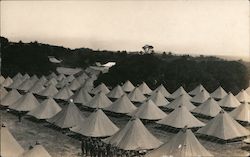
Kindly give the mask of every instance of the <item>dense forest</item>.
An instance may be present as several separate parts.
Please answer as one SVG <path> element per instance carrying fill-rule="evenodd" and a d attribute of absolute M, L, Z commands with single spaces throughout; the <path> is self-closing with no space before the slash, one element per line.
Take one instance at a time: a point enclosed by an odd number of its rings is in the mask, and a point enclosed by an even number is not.
<path fill-rule="evenodd" d="M 139 84 L 144 81 L 152 88 L 156 87 L 160 84 L 164 84 L 171 93 L 173 91 L 181 85 L 186 89 L 190 90 L 201 83 L 210 91 L 212 91 L 220 85 L 228 91 L 236 93 L 241 89 L 247 87 L 249 82 L 249 70 L 246 65 L 239 61 L 228 61 L 214 57 L 206 57 L 204 56 L 194 57 L 187 55 L 175 55 L 170 52 L 161 54 L 152 52 L 149 54 L 141 54 L 141 52 L 111 51 L 104 51 L 94 50 L 87 48 L 72 49 L 35 42 L 28 43 L 18 42 L 19 43 L 9 42 L 7 38 L 0 37 L 1 49 L 1 56 L 2 60 L 1 73 L 5 76 L 12 76 L 19 72 L 23 73 L 27 72 L 29 74 L 46 75 L 52 71 L 55 71 L 57 66 L 74 67 L 80 67 L 84 68 L 97 62 L 105 63 L 109 61 L 115 61 L 117 64 L 110 69 L 109 73 L 101 74 L 95 84 L 103 82 L 109 86 L 114 86 L 129 80 L 135 85 Z M 53 56 L 64 61 L 59 64 L 54 64 L 49 61 L 48 56 Z"/>

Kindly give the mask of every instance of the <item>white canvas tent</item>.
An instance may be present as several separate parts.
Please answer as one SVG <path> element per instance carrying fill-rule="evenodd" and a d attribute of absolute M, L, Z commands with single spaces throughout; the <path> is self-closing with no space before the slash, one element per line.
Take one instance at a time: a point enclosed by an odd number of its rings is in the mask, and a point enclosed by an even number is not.
<path fill-rule="evenodd" d="M 201 127 L 205 125 L 204 123 L 200 121 L 191 114 L 186 107 L 187 106 L 180 106 L 173 111 L 166 117 L 163 119 L 156 122 L 159 124 L 169 126 L 173 128 L 178 128 L 176 129 L 184 128 L 186 125 L 189 128 L 196 128 Z"/>
<path fill-rule="evenodd" d="M 125 93 L 120 85 L 117 85 L 115 88 L 110 91 L 107 95 L 109 98 L 117 98 L 115 99 L 119 98 Z"/>
<path fill-rule="evenodd" d="M 175 135 L 167 142 L 157 149 L 154 150 L 145 155 L 147 156 L 145 157 L 163 157 L 167 156 L 178 157 L 212 157 L 213 155 L 207 150 L 201 144 L 190 129 L 182 129 Z"/>
<path fill-rule="evenodd" d="M 55 78 L 52 78 L 48 80 L 44 85 L 44 86 L 48 86 L 52 84 L 52 85 L 56 86 L 58 82 Z"/>
<path fill-rule="evenodd" d="M 228 108 L 235 108 L 239 106 L 240 104 L 240 103 L 236 98 L 230 91 L 229 94 L 222 98 L 218 103 L 221 107 Z"/>
<path fill-rule="evenodd" d="M 66 86 L 67 85 L 69 85 L 69 83 L 67 79 L 65 78 L 63 79 L 56 84 L 56 88 L 62 88 Z"/>
<path fill-rule="evenodd" d="M 0 131 L 0 156 L 3 157 L 21 157 L 22 153 L 23 155 L 24 150 L 20 144 L 17 141 L 4 124 L 2 124 Z"/>
<path fill-rule="evenodd" d="M 245 128 L 242 126 L 224 111 L 222 110 L 218 115 L 207 123 L 206 126 L 205 126 L 201 128 L 197 131 L 199 134 L 205 135 L 218 138 L 224 140 L 228 140 L 246 136 L 250 135 L 250 131 Z"/>
<path fill-rule="evenodd" d="M 8 86 L 8 88 L 15 89 L 17 89 L 20 84 L 23 84 L 21 83 L 25 80 L 22 80 L 22 78 L 18 78 L 12 81 L 14 82 L 12 84 Z"/>
<path fill-rule="evenodd" d="M 171 102 L 166 106 L 168 109 L 172 109 L 172 110 L 177 108 L 181 105 L 187 106 L 185 107 L 190 111 L 196 108 L 190 101 L 189 98 L 190 97 L 186 95 L 182 95 L 180 96 Z"/>
<path fill-rule="evenodd" d="M 157 92 L 161 92 L 162 95 L 167 98 L 171 95 L 163 85 L 162 84 L 159 86 L 152 92 L 149 94 L 151 95 L 155 94 Z"/>
<path fill-rule="evenodd" d="M 90 102 L 85 105 L 86 106 L 92 108 L 104 108 L 109 107 L 112 103 L 113 102 L 109 100 L 109 99 L 104 93 L 100 92 L 100 93 L 94 96 Z"/>
<path fill-rule="evenodd" d="M 41 90 L 38 94 L 38 95 L 46 97 L 52 97 L 58 93 L 58 91 L 54 85 L 52 84 L 51 84 L 43 90 Z"/>
<path fill-rule="evenodd" d="M 124 150 L 147 150 L 157 148 L 162 144 L 162 142 L 152 135 L 138 118 L 132 118 L 126 125 L 125 127 L 121 129 L 116 133 L 114 135 L 103 140 L 104 142 L 112 145 Z"/>
<path fill-rule="evenodd" d="M 75 79 L 74 75 L 70 75 L 66 77 L 67 82 L 69 82 L 69 83 L 73 81 Z"/>
<path fill-rule="evenodd" d="M 2 84 L 3 87 L 9 87 L 13 82 L 13 80 L 9 77 L 7 77 Z"/>
<path fill-rule="evenodd" d="M 102 83 L 99 85 L 90 92 L 92 94 L 97 94 L 101 92 L 105 94 L 109 93 L 110 91 L 104 83 Z"/>
<path fill-rule="evenodd" d="M 180 87 L 173 93 L 168 97 L 174 99 L 175 99 L 182 95 L 186 95 L 187 97 L 188 99 L 189 97 L 189 101 L 192 97 L 191 98 L 187 92 L 186 92 L 182 86 Z"/>
<path fill-rule="evenodd" d="M 23 157 L 52 157 L 48 152 L 41 144 L 37 143 L 36 144 L 36 145 L 31 148 L 31 149 L 25 152 L 24 153 L 22 156 Z"/>
<path fill-rule="evenodd" d="M 238 101 L 243 103 L 244 102 L 250 103 L 250 94 L 249 96 L 245 90 L 241 90 L 236 96 L 236 97 L 238 100 Z"/>
<path fill-rule="evenodd" d="M 204 85 L 199 84 L 198 86 L 188 93 L 189 94 L 193 96 L 197 95 L 199 93 L 203 90 L 207 91 L 206 90 L 203 86 Z"/>
<path fill-rule="evenodd" d="M 145 101 L 138 109 L 133 112 L 129 114 L 130 116 L 135 117 L 142 119 L 149 120 L 157 120 L 165 118 L 167 115 L 166 113 L 161 110 L 158 106 L 155 105 L 153 101 L 149 100 L 147 101 Z"/>
<path fill-rule="evenodd" d="M 12 79 L 14 81 L 17 79 L 21 79 L 23 77 L 21 73 L 17 73 Z"/>
<path fill-rule="evenodd" d="M 121 98 L 117 99 L 113 104 L 106 108 L 104 108 L 105 110 L 116 113 L 127 114 L 132 112 L 136 110 L 137 109 L 134 105 L 129 99 L 125 93 Z"/>
<path fill-rule="evenodd" d="M 205 102 L 210 96 L 210 95 L 206 90 L 202 90 L 194 96 L 190 101 L 194 103 L 200 104 Z"/>
<path fill-rule="evenodd" d="M 141 91 L 143 94 L 149 95 L 152 91 L 145 82 L 141 82 L 143 83 L 138 87 Z"/>
<path fill-rule="evenodd" d="M 57 77 L 57 75 L 53 72 L 51 73 L 47 76 L 48 81 L 49 80 L 53 78 L 56 79 Z"/>
<path fill-rule="evenodd" d="M 110 136 L 117 132 L 119 129 L 105 114 L 101 109 L 97 109 L 97 110 L 91 113 L 78 128 L 72 128 L 73 131 L 88 137 L 105 137 Z"/>
<path fill-rule="evenodd" d="M 2 84 L 5 80 L 5 79 L 1 74 L 0 76 L 0 84 Z"/>
<path fill-rule="evenodd" d="M 54 98 L 60 100 L 68 100 L 74 93 L 70 90 L 68 86 L 66 86 L 60 90 L 59 91 L 55 96 L 54 94 Z"/>
<path fill-rule="evenodd" d="M 130 101 L 135 102 L 139 102 L 140 103 L 146 100 L 146 98 L 138 88 L 135 88 L 132 92 L 128 94 L 128 99 L 129 97 Z"/>
<path fill-rule="evenodd" d="M 133 91 L 135 87 L 134 86 L 128 79 L 123 85 L 122 87 L 125 92 L 129 92 Z"/>
<path fill-rule="evenodd" d="M 250 86 L 246 89 L 245 90 L 249 96 L 250 94 Z"/>
<path fill-rule="evenodd" d="M 30 79 L 27 79 L 21 83 L 17 88 L 19 90 L 24 91 L 28 91 L 35 83 L 36 82 Z"/>
<path fill-rule="evenodd" d="M 29 92 L 37 94 L 43 90 L 46 88 L 44 87 L 42 82 L 38 81 L 29 89 Z"/>
<path fill-rule="evenodd" d="M 210 94 L 211 97 L 215 99 L 220 99 L 224 98 L 227 94 L 225 90 L 220 86 L 215 90 L 215 91 Z"/>
<path fill-rule="evenodd" d="M 18 100 L 18 99 L 22 97 L 22 95 L 15 89 L 14 89 L 9 92 L 8 93 L 0 102 L 0 104 L 4 106 L 8 106 L 12 104 Z"/>
<path fill-rule="evenodd" d="M 82 88 L 73 95 L 72 98 L 74 102 L 75 103 L 76 103 L 80 104 L 85 105 L 91 101 L 92 99 L 92 98 L 88 92 L 83 86 Z"/>
<path fill-rule="evenodd" d="M 47 119 L 51 118 L 57 114 L 57 113 L 61 111 L 61 107 L 51 98 L 49 98 L 45 100 L 41 103 L 41 105 L 35 108 L 26 114 L 32 116 L 38 119 Z"/>
<path fill-rule="evenodd" d="M 247 103 L 243 103 L 235 109 L 229 113 L 230 116 L 234 118 L 234 119 L 239 121 L 244 122 L 250 123 L 250 105 Z"/>
<path fill-rule="evenodd" d="M 2 86 L 0 84 L 0 101 L 8 94 L 7 90 Z"/>
<path fill-rule="evenodd" d="M 61 73 L 62 74 L 59 74 L 56 78 L 57 81 L 60 81 L 66 78 L 66 76 L 65 75 Z"/>
<path fill-rule="evenodd" d="M 51 118 L 46 120 L 48 121 L 48 122 L 57 126 L 61 128 L 69 128 L 77 126 L 81 124 L 85 118 L 81 112 L 73 102 L 70 102 L 69 104 L 62 108 L 62 110 L 54 116 Z"/>
<path fill-rule="evenodd" d="M 81 87 L 81 84 L 77 81 L 79 80 L 75 79 L 69 84 L 69 88 L 73 91 L 75 91 Z"/>
<path fill-rule="evenodd" d="M 169 102 L 163 95 L 159 89 L 158 91 L 154 91 L 154 92 L 148 99 L 148 100 L 152 100 L 158 107 L 165 107 L 168 103 L 169 105 Z"/>
<path fill-rule="evenodd" d="M 39 106 L 40 106 L 40 104 L 37 99 L 36 99 L 32 93 L 29 92 L 27 93 L 23 96 L 20 98 L 15 102 L 9 106 L 9 108 L 14 110 L 17 111 L 30 111 L 34 109 Z"/>

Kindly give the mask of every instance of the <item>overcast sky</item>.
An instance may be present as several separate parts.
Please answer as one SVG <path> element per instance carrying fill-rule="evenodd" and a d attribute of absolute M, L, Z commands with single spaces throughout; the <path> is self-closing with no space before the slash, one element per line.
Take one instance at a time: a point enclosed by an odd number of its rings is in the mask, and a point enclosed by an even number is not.
<path fill-rule="evenodd" d="M 246 0 L 196 0 L 160 1 L 144 1 L 140 0 L 134 1 L 102 1 L 95 1 L 1 1 L 1 36 L 7 37 L 12 41 L 17 41 L 21 40 L 25 42 L 36 41 L 58 45 L 72 48 L 87 47 L 97 49 L 139 51 L 144 44 L 150 44 L 154 46 L 156 51 L 171 51 L 177 53 L 187 53 L 213 55 L 213 54 L 222 55 L 245 56 L 249 55 L 249 2 Z"/>

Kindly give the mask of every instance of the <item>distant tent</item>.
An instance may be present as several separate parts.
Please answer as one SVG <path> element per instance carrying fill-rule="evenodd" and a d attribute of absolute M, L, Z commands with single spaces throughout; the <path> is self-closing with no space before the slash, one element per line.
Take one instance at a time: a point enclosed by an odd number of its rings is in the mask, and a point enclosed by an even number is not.
<path fill-rule="evenodd" d="M 171 102 L 166 106 L 168 109 L 172 109 L 173 110 L 177 108 L 181 105 L 187 106 L 185 107 L 190 111 L 196 108 L 191 102 L 190 103 L 189 96 L 187 95 L 182 95 L 180 96 Z"/>
<path fill-rule="evenodd" d="M 18 99 L 22 97 L 22 95 L 15 89 L 11 90 L 0 102 L 0 104 L 4 106 L 8 106 L 12 104 L 18 100 Z"/>
<path fill-rule="evenodd" d="M 136 110 L 137 109 L 134 105 L 129 99 L 125 93 L 121 98 L 117 99 L 113 104 L 106 108 L 103 108 L 106 110 L 111 112 L 118 113 L 127 114 L 132 112 Z"/>
<path fill-rule="evenodd" d="M 178 134 L 174 135 L 172 139 L 158 148 L 146 154 L 146 157 L 163 157 L 167 156 L 180 157 L 196 157 L 194 156 L 201 157 L 209 157 L 213 156 L 210 152 L 205 149 L 201 144 L 190 129 L 183 129 L 179 131 Z"/>
<path fill-rule="evenodd" d="M 247 103 L 243 103 L 231 112 L 228 114 L 236 120 L 238 121 L 250 123 L 250 105 Z"/>
<path fill-rule="evenodd" d="M 8 88 L 15 89 L 17 89 L 19 85 L 21 85 L 23 81 L 22 78 L 18 78 L 14 80 L 12 84 L 8 86 Z"/>
<path fill-rule="evenodd" d="M 236 96 L 236 97 L 238 100 L 238 101 L 243 103 L 244 102 L 250 103 L 250 94 L 249 96 L 245 90 L 241 90 Z"/>
<path fill-rule="evenodd" d="M 84 82 L 83 87 L 85 88 L 90 92 L 92 89 L 93 91 L 94 85 L 93 84 L 93 80 L 90 78 L 88 79 Z"/>
<path fill-rule="evenodd" d="M 196 128 L 201 127 L 205 125 L 204 123 L 200 121 L 191 114 L 186 107 L 187 106 L 180 106 L 177 108 L 168 115 L 168 116 L 161 120 L 157 121 L 158 124 L 165 125 L 174 128 L 178 129 L 183 128 L 186 126 L 189 128 Z"/>
<path fill-rule="evenodd" d="M 70 75 L 66 77 L 67 82 L 71 82 L 75 79 L 74 75 Z"/>
<path fill-rule="evenodd" d="M 100 92 L 101 93 L 96 94 L 89 103 L 88 102 L 85 106 L 92 108 L 104 108 L 109 107 L 112 103 L 109 99 L 104 93 Z"/>
<path fill-rule="evenodd" d="M 0 84 L 2 84 L 5 80 L 5 79 L 1 74 L 0 76 Z"/>
<path fill-rule="evenodd" d="M 140 102 L 140 103 L 146 100 L 146 98 L 139 89 L 140 88 L 135 88 L 132 92 L 128 94 L 128 99 L 129 97 L 130 101 L 135 102 Z"/>
<path fill-rule="evenodd" d="M 250 86 L 244 91 L 246 91 L 249 96 L 250 94 Z"/>
<path fill-rule="evenodd" d="M 116 133 L 114 135 L 103 140 L 104 142 L 112 145 L 119 148 L 119 149 L 128 150 L 147 150 L 157 148 L 162 144 L 162 142 L 152 135 L 138 118 L 132 118 L 126 125 L 125 127 L 121 129 Z"/>
<path fill-rule="evenodd" d="M 67 85 L 69 85 L 69 83 L 67 79 L 65 78 L 63 79 L 56 84 L 56 88 L 62 88 L 66 86 Z"/>
<path fill-rule="evenodd" d="M 44 86 L 48 86 L 52 84 L 52 85 L 56 86 L 58 82 L 55 78 L 52 78 L 48 80 L 44 85 Z"/>
<path fill-rule="evenodd" d="M 49 80 L 53 78 L 56 79 L 57 77 L 57 75 L 53 72 L 51 73 L 49 73 L 51 74 L 47 76 L 48 81 Z"/>
<path fill-rule="evenodd" d="M 70 90 L 68 86 L 66 86 L 60 90 L 59 91 L 55 96 L 54 94 L 54 98 L 60 100 L 68 100 L 74 93 Z"/>
<path fill-rule="evenodd" d="M 86 73 L 82 73 L 79 77 L 76 78 L 81 85 L 83 85 L 85 83 L 86 79 L 90 78 L 89 77 Z"/>
<path fill-rule="evenodd" d="M 34 109 L 39 106 L 40 106 L 40 104 L 37 99 L 36 99 L 32 93 L 29 92 L 27 93 L 16 101 L 16 102 L 10 105 L 9 108 L 14 110 L 17 111 L 30 111 Z"/>
<path fill-rule="evenodd" d="M 218 139 L 227 140 L 243 137 L 250 135 L 250 131 L 249 131 L 245 128 L 242 126 L 225 112 L 222 110 L 218 115 L 207 123 L 206 126 L 205 126 L 201 128 L 197 131 L 199 134 L 205 135 L 218 138 Z"/>
<path fill-rule="evenodd" d="M 25 75 L 23 75 L 22 79 L 25 80 L 30 78 L 29 74 L 25 73 Z"/>
<path fill-rule="evenodd" d="M 169 102 L 162 94 L 160 90 L 156 91 L 155 90 L 153 94 L 152 92 L 152 94 L 148 99 L 148 100 L 152 100 L 158 107 L 162 107 L 167 105 L 168 103 L 169 105 Z"/>
<path fill-rule="evenodd" d="M 8 94 L 7 90 L 2 86 L 0 84 L 0 101 Z"/>
<path fill-rule="evenodd" d="M 48 81 L 45 76 L 43 76 L 37 81 L 35 82 L 37 83 L 41 83 L 42 85 L 46 85 L 44 84 Z"/>
<path fill-rule="evenodd" d="M 22 156 L 23 157 L 52 157 L 47 151 L 41 144 L 37 143 L 36 145 L 29 150 L 25 152 Z"/>
<path fill-rule="evenodd" d="M 21 83 L 17 88 L 19 90 L 24 91 L 28 91 L 35 83 L 36 82 L 30 79 L 27 79 Z"/>
<path fill-rule="evenodd" d="M 43 90 L 41 90 L 38 94 L 38 95 L 46 97 L 52 97 L 58 93 L 58 91 L 54 85 L 52 84 L 51 84 Z"/>
<path fill-rule="evenodd" d="M 92 94 L 98 94 L 99 92 L 103 92 L 101 93 L 106 94 L 110 92 L 110 91 L 104 83 L 102 83 L 99 85 L 90 92 Z"/>
<path fill-rule="evenodd" d="M 149 100 L 148 100 L 145 102 L 138 108 L 133 112 L 129 114 L 133 117 L 137 117 L 141 119 L 150 120 L 159 120 L 164 118 L 168 115 L 166 113 L 161 110 L 158 106 L 155 105 L 153 101 Z"/>
<path fill-rule="evenodd" d="M 37 94 L 38 93 L 45 89 L 45 86 L 44 88 L 43 83 L 38 80 L 29 90 L 29 92 Z"/>
<path fill-rule="evenodd" d="M 194 103 L 200 104 L 205 102 L 210 96 L 210 95 L 206 90 L 202 90 L 194 96 L 190 101 Z"/>
<path fill-rule="evenodd" d="M 51 98 L 49 98 L 45 100 L 40 104 L 42 105 L 40 105 L 29 112 L 28 111 L 28 115 L 30 115 L 38 119 L 47 119 L 51 118 L 57 114 L 57 113 L 61 111 L 61 107 Z"/>
<path fill-rule="evenodd" d="M 235 108 L 239 106 L 240 104 L 240 103 L 236 98 L 230 91 L 229 94 L 222 98 L 218 103 L 221 107 L 228 108 Z"/>
<path fill-rule="evenodd" d="M 186 95 L 187 97 L 187 99 L 188 97 L 190 101 L 191 98 L 187 92 L 186 92 L 182 86 L 180 87 L 173 93 L 168 97 L 174 99 L 175 99 L 182 95 Z"/>
<path fill-rule="evenodd" d="M 51 118 L 46 120 L 48 121 L 48 122 L 53 124 L 61 128 L 69 128 L 80 125 L 85 118 L 81 112 L 73 102 L 70 102 L 69 104 L 62 108 L 62 110 L 54 116 Z"/>
<path fill-rule="evenodd" d="M 220 86 L 221 87 L 218 87 L 215 91 L 210 94 L 210 96 L 214 98 L 215 99 L 221 99 L 227 95 L 227 94 L 224 89 Z"/>
<path fill-rule="evenodd" d="M 212 98 L 208 98 L 208 100 L 207 100 L 202 104 L 193 110 L 192 109 L 192 113 L 199 114 L 197 115 L 202 115 L 210 117 L 214 117 L 222 110 L 220 106 L 218 105 L 217 101 L 216 101 Z"/>
<path fill-rule="evenodd" d="M 138 88 L 140 89 L 143 94 L 145 94 L 149 95 L 152 91 L 144 81 Z"/>
<path fill-rule="evenodd" d="M 73 91 L 75 91 L 81 87 L 81 84 L 76 80 L 78 79 L 74 79 L 69 85 L 69 88 Z"/>
<path fill-rule="evenodd" d="M 105 114 L 101 109 L 97 109 L 97 110 L 91 113 L 84 121 L 77 129 L 74 128 L 70 129 L 74 131 L 88 137 L 105 137 L 110 136 L 117 132 L 119 129 Z"/>
<path fill-rule="evenodd" d="M 9 87 L 13 82 L 13 80 L 9 77 L 7 77 L 2 84 L 3 87 Z"/>
<path fill-rule="evenodd" d="M 129 92 L 133 91 L 135 87 L 134 86 L 128 79 L 123 85 L 122 87 L 125 92 Z"/>
<path fill-rule="evenodd" d="M 75 103 L 76 103 L 80 104 L 85 105 L 90 102 L 92 98 L 88 92 L 83 86 L 82 88 L 73 95 L 72 98 L 74 102 Z"/>
<path fill-rule="evenodd" d="M 121 86 L 119 85 L 117 85 L 114 89 L 107 94 L 108 97 L 111 98 L 120 98 L 124 93 L 124 92 Z"/>
<path fill-rule="evenodd" d="M 23 155 L 24 150 L 21 146 L 13 136 L 8 129 L 3 123 L 0 130 L 0 156 L 3 157 L 21 157 L 22 153 Z"/>
<path fill-rule="evenodd" d="M 157 91 L 161 92 L 162 95 L 167 98 L 171 95 L 170 94 L 162 84 L 161 85 L 157 87 L 154 91 L 149 94 L 152 95 L 157 92 L 159 92 Z"/>
<path fill-rule="evenodd" d="M 61 73 L 62 74 L 59 74 L 56 78 L 57 81 L 60 81 L 66 78 L 66 76 L 65 75 Z"/>
<path fill-rule="evenodd" d="M 31 80 L 33 82 L 35 82 L 39 80 L 37 76 L 35 75 L 34 75 L 28 79 Z"/>
<path fill-rule="evenodd" d="M 207 91 L 206 90 L 203 86 L 204 85 L 199 84 L 197 87 L 188 93 L 189 94 L 193 96 L 197 95 L 199 93 L 203 90 L 203 91 Z"/>
<path fill-rule="evenodd" d="M 23 77 L 21 73 L 17 73 L 12 79 L 14 81 L 17 79 L 21 79 Z"/>

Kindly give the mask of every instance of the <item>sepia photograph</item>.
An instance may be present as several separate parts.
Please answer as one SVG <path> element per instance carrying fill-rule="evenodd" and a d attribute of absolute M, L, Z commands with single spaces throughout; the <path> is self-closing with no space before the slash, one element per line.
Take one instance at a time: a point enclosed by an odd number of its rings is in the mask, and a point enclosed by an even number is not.
<path fill-rule="evenodd" d="M 245 0 L 0 0 L 0 157 L 250 157 L 250 0 Z"/>

